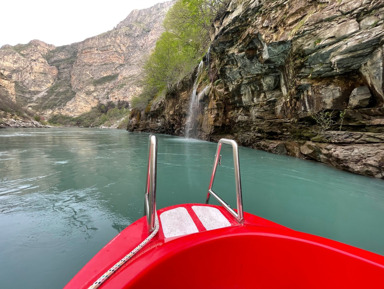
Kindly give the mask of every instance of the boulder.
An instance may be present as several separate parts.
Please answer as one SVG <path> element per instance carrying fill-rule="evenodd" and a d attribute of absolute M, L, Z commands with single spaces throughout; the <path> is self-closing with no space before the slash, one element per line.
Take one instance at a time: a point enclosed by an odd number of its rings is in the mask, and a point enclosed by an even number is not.
<path fill-rule="evenodd" d="M 378 104 L 383 104 L 384 102 L 384 61 L 384 45 L 374 51 L 369 57 L 366 63 L 361 66 L 360 70 L 362 74 L 372 91 Z"/>
<path fill-rule="evenodd" d="M 368 146 L 364 144 L 338 145 L 336 144 L 321 144 L 310 142 L 306 142 L 300 149 L 301 153 L 308 158 L 328 164 L 340 169 L 377 178 L 384 178 L 384 143 L 373 144 Z"/>
<path fill-rule="evenodd" d="M 352 92 L 349 99 L 348 108 L 355 109 L 360 108 L 364 108 L 368 106 L 370 102 L 372 96 L 370 91 L 368 87 L 366 86 L 362 86 L 355 88 Z"/>

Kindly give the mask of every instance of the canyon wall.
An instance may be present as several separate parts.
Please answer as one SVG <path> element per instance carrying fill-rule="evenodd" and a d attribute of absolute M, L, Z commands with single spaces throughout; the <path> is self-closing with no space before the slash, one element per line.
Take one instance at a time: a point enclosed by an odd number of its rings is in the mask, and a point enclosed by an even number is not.
<path fill-rule="evenodd" d="M 275 153 L 319 161 L 347 171 L 384 179 L 384 2 L 380 0 L 233 0 L 229 5 L 226 13 L 215 21 L 212 31 L 212 45 L 203 59 L 204 67 L 201 74 L 195 72 L 168 91 L 165 97 L 154 99 L 145 111 L 132 111 L 128 129 L 132 131 L 152 131 L 185 136 L 185 124 L 194 82 L 197 88 L 198 110 L 195 120 L 199 139 L 216 140 L 222 137 L 234 138 L 242 145 Z"/>
<path fill-rule="evenodd" d="M 168 10 L 172 6 L 173 2 L 160 3 L 147 9 L 133 11 L 112 30 L 78 43 L 57 47 L 50 45 L 38 40 L 33 40 L 27 44 L 20 44 L 15 46 L 5 45 L 0 49 L 0 104 L 11 101 L 20 108 L 47 118 L 55 114 L 60 114 L 70 116 L 77 116 L 90 110 L 100 104 L 123 101 L 128 102 L 141 91 L 142 68 L 146 59 L 154 48 L 157 40 L 163 31 L 162 23 Z"/>

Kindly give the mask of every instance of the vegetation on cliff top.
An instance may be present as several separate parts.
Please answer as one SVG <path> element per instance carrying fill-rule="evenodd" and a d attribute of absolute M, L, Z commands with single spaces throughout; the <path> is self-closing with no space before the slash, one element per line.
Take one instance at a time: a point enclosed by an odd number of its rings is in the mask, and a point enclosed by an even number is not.
<path fill-rule="evenodd" d="M 13 101 L 7 96 L 7 93 L 0 87 L 0 95 L 3 97 L 0 97 L 0 127 L 2 127 L 9 119 L 13 119 L 24 120 L 28 121 L 33 119 L 33 117 L 36 117 L 32 111 L 29 111 Z"/>
<path fill-rule="evenodd" d="M 186 75 L 192 71 L 206 51 L 210 43 L 209 32 L 212 23 L 217 14 L 222 12 L 228 3 L 228 0 L 178 0 L 168 13 L 163 24 L 165 31 L 157 42 L 155 50 L 148 59 L 144 67 L 145 77 L 143 87 L 143 91 L 133 102 L 134 107 L 143 110 L 151 99 L 182 79 Z"/>
<path fill-rule="evenodd" d="M 49 119 L 49 123 L 53 125 L 75 126 L 84 127 L 101 127 L 99 126 L 112 127 L 117 124 L 117 128 L 124 128 L 127 126 L 129 106 L 127 102 L 123 101 L 119 101 L 116 105 L 114 102 L 109 102 L 105 104 L 100 104 L 92 110 L 77 117 L 73 117 L 59 114 L 53 116 Z"/>

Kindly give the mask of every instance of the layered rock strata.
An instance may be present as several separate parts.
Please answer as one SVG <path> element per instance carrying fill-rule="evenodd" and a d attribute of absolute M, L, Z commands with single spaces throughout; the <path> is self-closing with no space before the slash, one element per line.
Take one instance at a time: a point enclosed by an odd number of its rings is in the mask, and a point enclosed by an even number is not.
<path fill-rule="evenodd" d="M 243 145 L 272 152 L 320 161 L 345 170 L 384 179 L 384 67 L 384 2 L 375 0 L 331 0 L 325 1 L 307 0 L 247 1 L 233 0 L 224 15 L 215 21 L 212 36 L 212 44 L 205 58 L 204 73 L 198 78 L 199 112 L 196 123 L 199 128 L 199 137 L 203 139 L 216 140 L 224 136 L 233 138 Z M 150 112 L 133 112 L 129 130 L 150 130 L 183 136 L 189 98 L 195 78 L 194 74 L 192 79 L 186 79 L 168 92 L 164 99 L 154 100 Z"/>
<path fill-rule="evenodd" d="M 100 104 L 123 101 L 128 102 L 141 91 L 141 82 L 143 63 L 155 46 L 156 41 L 163 31 L 162 23 L 168 9 L 172 6 L 173 2 L 160 3 L 148 9 L 133 11 L 112 30 L 97 36 L 89 38 L 81 42 L 59 47 L 47 44 L 41 41 L 34 40 L 27 44 L 22 44 L 14 46 L 6 45 L 0 48 L 0 73 L 5 76 L 0 80 L 0 99 L 9 98 L 17 104 L 47 118 L 53 114 L 61 114 L 71 116 L 77 116 L 90 110 Z"/>

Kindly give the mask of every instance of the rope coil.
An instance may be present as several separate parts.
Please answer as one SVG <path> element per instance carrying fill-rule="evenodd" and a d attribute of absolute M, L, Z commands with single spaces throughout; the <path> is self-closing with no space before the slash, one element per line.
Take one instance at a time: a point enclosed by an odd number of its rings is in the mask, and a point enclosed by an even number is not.
<path fill-rule="evenodd" d="M 158 233 L 159 229 L 159 223 L 157 214 L 155 214 L 155 227 L 151 234 L 135 248 L 128 254 L 119 261 L 107 271 L 96 281 L 87 289 L 94 289 L 98 288 L 113 274 L 120 268 L 136 254 L 146 245 L 152 240 L 154 236 Z"/>

